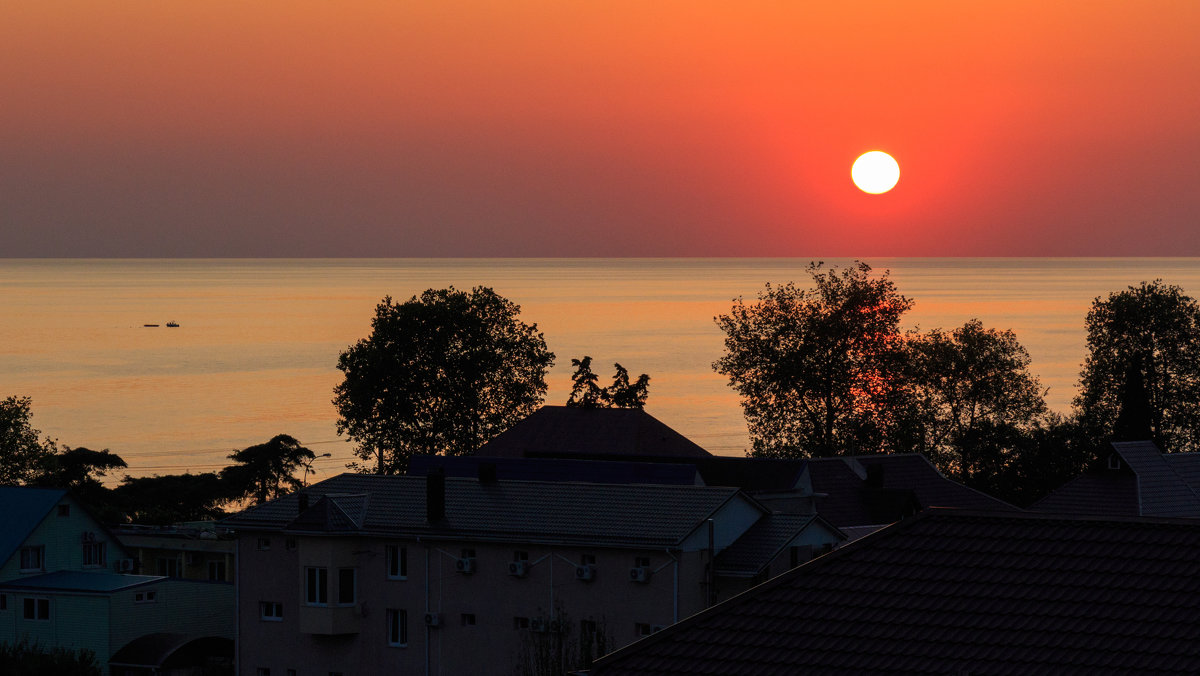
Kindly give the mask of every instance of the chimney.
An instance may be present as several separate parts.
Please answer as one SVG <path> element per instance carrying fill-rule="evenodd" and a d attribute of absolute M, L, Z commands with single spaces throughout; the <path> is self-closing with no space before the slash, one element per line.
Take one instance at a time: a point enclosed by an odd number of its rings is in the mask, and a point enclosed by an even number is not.
<path fill-rule="evenodd" d="M 298 494 L 298 513 L 303 513 L 308 509 L 309 505 L 309 494 L 302 492 Z"/>
<path fill-rule="evenodd" d="M 480 484 L 496 484 L 498 479 L 497 472 L 497 464 L 490 462 L 485 462 L 478 465 L 478 479 Z"/>
<path fill-rule="evenodd" d="M 443 468 L 433 468 L 428 472 L 426 484 L 426 511 L 428 523 L 435 523 L 444 519 L 445 515 L 445 474 Z"/>
<path fill-rule="evenodd" d="M 866 478 L 866 485 L 870 488 L 882 489 L 884 486 L 884 466 L 881 464 L 871 464 L 866 466 L 867 477 Z"/>

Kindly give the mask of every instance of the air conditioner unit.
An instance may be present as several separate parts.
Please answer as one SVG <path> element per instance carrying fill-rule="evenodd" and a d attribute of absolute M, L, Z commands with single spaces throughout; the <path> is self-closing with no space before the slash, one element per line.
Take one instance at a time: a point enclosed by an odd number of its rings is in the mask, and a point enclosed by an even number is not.
<path fill-rule="evenodd" d="M 528 563 L 525 561 L 514 561 L 509 563 L 508 571 L 510 575 L 517 577 L 525 577 L 528 572 Z"/>
<path fill-rule="evenodd" d="M 125 558 L 123 559 L 116 559 L 115 566 L 118 573 L 132 573 L 134 569 L 134 560 L 130 558 Z"/>
<path fill-rule="evenodd" d="M 81 535 L 81 541 L 84 543 L 90 543 L 95 542 L 96 537 L 94 532 L 90 531 L 84 531 Z"/>
<path fill-rule="evenodd" d="M 592 581 L 595 576 L 595 566 L 588 564 L 577 566 L 575 572 L 577 579 L 581 581 Z"/>
<path fill-rule="evenodd" d="M 426 613 L 424 616 L 424 621 L 426 626 L 433 627 L 439 627 L 441 624 L 441 617 L 439 613 Z"/>
<path fill-rule="evenodd" d="M 631 582 L 642 583 L 647 583 L 650 579 L 652 573 L 648 567 L 644 566 L 637 566 L 630 569 L 629 576 Z"/>
<path fill-rule="evenodd" d="M 455 567 L 456 572 L 464 574 L 471 574 L 475 572 L 476 561 L 474 558 L 464 557 L 456 560 Z"/>
<path fill-rule="evenodd" d="M 542 618 L 531 618 L 529 628 L 533 632 L 544 633 L 548 631 L 548 623 L 546 619 Z"/>

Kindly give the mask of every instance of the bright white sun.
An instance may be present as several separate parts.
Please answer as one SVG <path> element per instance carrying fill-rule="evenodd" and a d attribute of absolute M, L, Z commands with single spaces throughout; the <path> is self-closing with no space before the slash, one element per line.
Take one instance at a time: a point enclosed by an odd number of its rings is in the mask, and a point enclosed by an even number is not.
<path fill-rule="evenodd" d="M 881 151 L 870 151 L 857 158 L 852 167 L 852 179 L 856 186 L 865 192 L 872 194 L 880 194 L 891 190 L 898 182 L 900 172 L 898 164 L 890 155 Z"/>

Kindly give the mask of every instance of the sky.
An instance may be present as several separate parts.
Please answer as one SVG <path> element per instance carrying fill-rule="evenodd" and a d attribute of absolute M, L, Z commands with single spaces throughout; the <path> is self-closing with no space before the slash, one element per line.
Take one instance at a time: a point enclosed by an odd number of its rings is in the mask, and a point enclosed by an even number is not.
<path fill-rule="evenodd" d="M 1193 0 L 907 2 L 447 0 L 203 0 L 20 0 L 0 5 L 0 257 L 883 256 L 1200 256 L 1200 3 Z M 891 153 L 902 167 L 899 185 L 883 196 L 862 194 L 849 180 L 856 156 L 876 148 Z"/>

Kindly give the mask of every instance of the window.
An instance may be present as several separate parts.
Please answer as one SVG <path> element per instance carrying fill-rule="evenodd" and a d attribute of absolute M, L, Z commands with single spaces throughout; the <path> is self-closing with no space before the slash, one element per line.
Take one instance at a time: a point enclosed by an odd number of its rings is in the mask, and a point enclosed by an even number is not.
<path fill-rule="evenodd" d="M 310 605 L 326 605 L 328 602 L 328 593 L 327 588 L 328 576 L 328 572 L 326 568 L 308 567 L 306 570 L 306 603 Z"/>
<path fill-rule="evenodd" d="M 161 576 L 172 577 L 180 577 L 180 569 L 178 557 L 161 557 L 157 559 L 157 574 Z"/>
<path fill-rule="evenodd" d="M 156 602 L 157 594 L 156 596 L 156 591 L 146 591 L 144 592 L 137 592 L 134 597 L 135 603 L 152 603 Z"/>
<path fill-rule="evenodd" d="M 461 558 L 467 559 L 468 558 L 472 559 L 476 558 L 476 550 L 473 548 L 463 548 L 461 551 Z"/>
<path fill-rule="evenodd" d="M 652 631 L 651 625 L 647 623 L 635 623 L 635 635 L 641 637 L 650 635 Z"/>
<path fill-rule="evenodd" d="M 528 617 L 518 617 L 513 617 L 513 628 L 519 630 L 525 630 L 529 629 L 530 621 Z"/>
<path fill-rule="evenodd" d="M 20 559 L 20 570 L 25 571 L 40 571 L 45 569 L 45 547 L 40 545 L 21 548 Z"/>
<path fill-rule="evenodd" d="M 0 594 L 0 611 L 7 611 L 7 594 Z"/>
<path fill-rule="evenodd" d="M 211 581 L 225 581 L 227 574 L 227 568 L 225 560 L 210 560 L 208 563 L 208 579 Z"/>
<path fill-rule="evenodd" d="M 60 517 L 66 517 L 70 516 L 70 504 L 61 504 L 57 506 L 57 515 Z"/>
<path fill-rule="evenodd" d="M 262 667 L 258 667 L 256 671 L 256 676 L 270 676 L 271 672 L 270 668 Z"/>
<path fill-rule="evenodd" d="M 581 565 L 595 565 L 596 561 L 595 555 L 591 554 L 581 554 L 580 561 Z"/>
<path fill-rule="evenodd" d="M 285 538 L 285 549 L 288 551 L 293 551 L 297 549 L 297 542 L 296 538 Z M 269 547 L 269 541 L 268 543 L 268 549 Z"/>
<path fill-rule="evenodd" d="M 407 579 L 407 548 L 399 546 L 390 545 L 386 547 L 387 567 L 387 575 L 389 579 Z"/>
<path fill-rule="evenodd" d="M 807 546 L 792 546 L 789 548 L 790 554 L 790 567 L 794 568 L 810 559 L 811 555 Z"/>
<path fill-rule="evenodd" d="M 342 568 L 338 570 L 338 605 L 353 605 L 356 600 L 356 568 Z"/>
<path fill-rule="evenodd" d="M 43 598 L 23 598 L 23 617 L 27 620 L 38 620 L 42 621 L 50 619 L 50 603 L 49 599 Z"/>
<path fill-rule="evenodd" d="M 278 602 L 260 601 L 260 619 L 264 621 L 282 621 L 283 617 L 283 613 L 282 604 Z"/>
<path fill-rule="evenodd" d="M 92 542 L 83 544 L 82 548 L 83 552 L 82 561 L 82 566 L 94 566 L 101 567 L 107 565 L 106 554 L 106 542 Z"/>
<path fill-rule="evenodd" d="M 263 537 L 259 537 L 256 542 L 256 546 L 258 550 L 263 551 L 271 549 L 271 542 L 270 538 Z"/>
<path fill-rule="evenodd" d="M 476 626 L 476 618 L 475 614 L 471 613 L 463 613 L 460 617 L 460 622 L 461 626 Z"/>
<path fill-rule="evenodd" d="M 525 562 L 529 560 L 529 554 L 527 551 L 519 550 L 515 550 L 513 553 L 513 562 Z"/>
<path fill-rule="evenodd" d="M 388 645 L 396 647 L 406 647 L 408 643 L 407 611 L 402 609 L 387 609 L 386 615 L 388 638 Z"/>
<path fill-rule="evenodd" d="M 648 568 L 650 565 L 650 557 L 639 556 L 635 558 L 634 567 L 644 567 Z"/>

